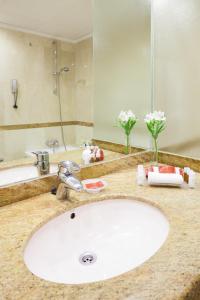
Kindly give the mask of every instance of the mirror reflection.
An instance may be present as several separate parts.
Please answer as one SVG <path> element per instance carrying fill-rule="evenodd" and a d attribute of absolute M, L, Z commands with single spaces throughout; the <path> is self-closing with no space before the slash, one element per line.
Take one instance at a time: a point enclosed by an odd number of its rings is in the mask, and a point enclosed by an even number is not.
<path fill-rule="evenodd" d="M 92 77 L 92 58 L 93 60 L 92 37 L 75 44 L 51 39 L 5 28 L 0 28 L 0 33 L 1 47 L 0 51 L 1 81 L 1 128 L 0 135 L 1 145 L 0 149 L 1 167 L 16 165 L 20 165 L 37 160 L 35 154 L 39 151 L 47 151 L 50 155 L 50 160 L 52 163 L 67 159 L 73 159 L 80 163 L 82 162 L 82 152 L 85 145 L 91 143 L 93 128 L 92 99 L 93 78 Z M 108 159 L 119 155 L 105 150 L 105 158 Z"/>
<path fill-rule="evenodd" d="M 83 27 L 80 20 L 76 25 L 81 36 L 77 39 L 72 26 L 70 35 L 74 37 L 69 39 L 69 31 L 64 38 L 43 35 L 43 27 L 37 34 L 29 32 L 31 24 L 21 19 L 21 25 L 27 24 L 23 30 L 12 25 L 0 27 L 0 81 L 1 85 L 0 94 L 1 107 L 0 114 L 0 154 L 1 182 L 6 183 L 2 178 L 10 178 L 9 174 L 15 172 L 14 180 L 18 181 L 56 172 L 58 162 L 64 160 L 72 160 L 83 165 L 118 158 L 125 154 L 141 151 L 148 146 L 149 141 L 145 137 L 143 124 L 139 123 L 130 133 L 129 148 L 126 152 L 126 138 L 117 118 L 122 110 L 131 110 L 139 119 L 150 106 L 150 6 L 148 1 L 132 1 L 118 2 L 115 11 L 111 10 L 115 1 L 94 1 L 93 10 L 91 1 L 84 12 L 87 17 L 87 32 L 83 33 Z M 3 13 L 11 21 L 12 16 L 17 17 L 17 7 L 8 14 L 5 4 Z M 67 25 L 67 20 L 62 19 Z"/>
<path fill-rule="evenodd" d="M 166 127 L 156 141 L 159 150 L 199 158 L 199 136 L 198 132 L 199 118 L 198 114 L 199 100 L 198 75 L 199 45 L 196 38 L 199 29 L 198 14 L 198 0 L 183 1 L 183 6 L 177 1 L 167 5 L 166 1 L 132 0 L 119 1 L 111 0 L 77 1 L 82 9 L 82 14 L 66 0 L 65 7 L 72 9 L 77 18 L 68 18 L 62 12 L 62 7 L 51 3 L 51 10 L 60 13 L 60 23 L 52 24 L 47 16 L 42 1 L 40 11 L 47 23 L 46 25 L 19 16 L 19 8 L 8 0 L 2 7 L 0 22 L 0 157 L 1 178 L 12 168 L 17 167 L 23 168 L 15 176 L 16 180 L 23 180 L 30 174 L 31 178 L 55 172 L 59 161 L 72 160 L 82 165 L 105 161 L 152 148 L 155 142 L 148 131 L 144 119 L 147 114 L 154 111 L 164 112 L 166 117 Z M 128 116 L 132 119 L 128 129 L 123 123 Z M 26 2 L 23 7 L 25 15 L 31 12 Z M 43 156 L 44 162 L 39 161 Z M 184 14 L 184 10 L 190 13 Z"/>

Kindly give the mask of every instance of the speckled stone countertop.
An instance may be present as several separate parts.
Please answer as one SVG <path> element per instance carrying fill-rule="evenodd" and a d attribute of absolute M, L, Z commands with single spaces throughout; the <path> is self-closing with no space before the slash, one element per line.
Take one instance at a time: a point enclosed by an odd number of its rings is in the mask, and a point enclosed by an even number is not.
<path fill-rule="evenodd" d="M 109 184 L 106 190 L 96 195 L 71 192 L 72 202 L 59 202 L 53 195 L 45 194 L 0 208 L 0 300 L 7 300 L 91 300 L 181 300 L 185 299 L 194 300 L 200 299 L 200 291 L 197 287 L 199 282 L 200 266 L 200 175 L 197 176 L 197 187 L 193 190 L 189 189 L 167 188 L 140 187 L 135 184 L 136 168 L 131 168 L 117 173 L 109 174 L 103 177 Z M 122 275 L 105 281 L 95 283 L 78 285 L 68 285 L 51 283 L 34 276 L 25 266 L 23 260 L 23 250 L 32 233 L 43 224 L 56 215 L 87 202 L 113 198 L 125 197 L 138 198 L 148 202 L 160 208 L 168 218 L 170 225 L 170 231 L 167 240 L 158 252 L 142 265 Z"/>

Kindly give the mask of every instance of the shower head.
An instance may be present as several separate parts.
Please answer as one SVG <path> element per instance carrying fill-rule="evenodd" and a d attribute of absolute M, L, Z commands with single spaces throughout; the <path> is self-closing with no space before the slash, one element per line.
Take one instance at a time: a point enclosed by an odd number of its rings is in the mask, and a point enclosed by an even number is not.
<path fill-rule="evenodd" d="M 70 71 L 69 67 L 63 66 L 65 67 L 63 67 L 58 71 L 51 73 L 55 76 L 59 76 L 61 73 L 65 72 L 69 72 Z"/>
<path fill-rule="evenodd" d="M 64 72 L 69 72 L 70 71 L 69 67 L 64 66 L 64 67 L 61 68 L 59 72 L 61 73 Z"/>

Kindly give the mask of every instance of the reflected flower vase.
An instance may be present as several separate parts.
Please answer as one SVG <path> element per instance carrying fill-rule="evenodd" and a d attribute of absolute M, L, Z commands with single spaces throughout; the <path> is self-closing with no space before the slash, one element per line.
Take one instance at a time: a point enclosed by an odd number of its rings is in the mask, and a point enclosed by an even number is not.
<path fill-rule="evenodd" d="M 130 154 L 131 150 L 130 141 L 130 135 L 133 128 L 137 121 L 136 117 L 135 116 L 132 112 L 131 110 L 127 111 L 121 111 L 118 117 L 118 126 L 122 128 L 124 131 L 126 138 L 125 154 Z"/>
<path fill-rule="evenodd" d="M 125 154 L 127 155 L 131 153 L 130 137 L 130 136 L 131 135 L 126 135 L 126 139 Z"/>
<path fill-rule="evenodd" d="M 157 139 L 154 139 L 153 137 L 154 143 L 154 150 L 153 159 L 156 165 L 158 165 L 158 150 Z"/>

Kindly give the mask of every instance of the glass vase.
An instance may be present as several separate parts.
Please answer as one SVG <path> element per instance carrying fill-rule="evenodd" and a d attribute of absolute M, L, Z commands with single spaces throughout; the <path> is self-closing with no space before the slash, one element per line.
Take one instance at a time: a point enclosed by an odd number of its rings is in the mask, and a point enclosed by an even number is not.
<path fill-rule="evenodd" d="M 154 157 L 153 158 L 156 165 L 158 165 L 158 148 L 157 139 L 155 138 L 153 138 L 154 144 Z"/>
<path fill-rule="evenodd" d="M 127 155 L 131 153 L 130 139 L 130 135 L 126 135 L 126 139 L 125 154 Z"/>

